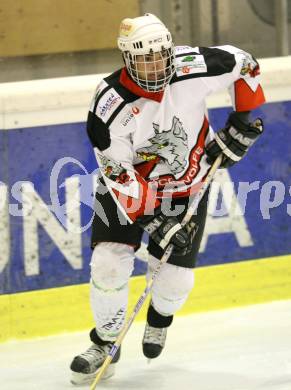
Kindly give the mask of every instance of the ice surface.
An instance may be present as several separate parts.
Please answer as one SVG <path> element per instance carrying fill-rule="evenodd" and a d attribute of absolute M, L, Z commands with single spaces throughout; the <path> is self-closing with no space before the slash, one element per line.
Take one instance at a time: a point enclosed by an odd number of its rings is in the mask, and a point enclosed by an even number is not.
<path fill-rule="evenodd" d="M 146 389 L 163 390 L 291 390 L 291 300 L 222 311 L 211 312 L 176 318 L 168 333 L 166 347 L 161 356 L 149 365 L 142 354 L 141 343 L 144 324 L 134 323 L 124 341 L 121 360 L 116 367 L 116 373 L 114 377 L 97 385 L 97 389 L 126 390 L 142 390 Z M 0 390 L 54 390 L 79 389 L 69 383 L 69 365 L 73 357 L 86 349 L 90 344 L 87 333 L 82 332 L 20 342 L 16 341 L 0 344 Z"/>

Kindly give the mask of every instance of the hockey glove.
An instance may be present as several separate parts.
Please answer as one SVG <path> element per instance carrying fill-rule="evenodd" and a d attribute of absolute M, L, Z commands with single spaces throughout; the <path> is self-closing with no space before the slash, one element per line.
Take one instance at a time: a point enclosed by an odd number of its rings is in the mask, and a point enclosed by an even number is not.
<path fill-rule="evenodd" d="M 242 120 L 236 112 L 232 112 L 229 116 L 225 129 L 222 129 L 215 134 L 215 139 L 213 140 L 206 146 L 207 162 L 212 165 L 215 160 L 221 152 L 224 154 L 220 167 L 226 168 L 231 166 L 242 159 L 242 158 L 247 152 L 249 148 L 263 132 L 264 128 L 262 120 L 258 118 L 252 123 L 247 123 Z"/>
<path fill-rule="evenodd" d="M 194 237 L 198 229 L 198 225 L 191 221 L 183 227 L 175 216 L 166 216 L 162 213 L 160 209 L 157 209 L 155 215 L 148 215 L 141 217 L 137 220 L 138 224 L 143 228 L 158 245 L 164 250 L 170 242 L 174 246 L 173 250 L 173 254 L 180 256 L 189 254 L 191 250 Z"/>

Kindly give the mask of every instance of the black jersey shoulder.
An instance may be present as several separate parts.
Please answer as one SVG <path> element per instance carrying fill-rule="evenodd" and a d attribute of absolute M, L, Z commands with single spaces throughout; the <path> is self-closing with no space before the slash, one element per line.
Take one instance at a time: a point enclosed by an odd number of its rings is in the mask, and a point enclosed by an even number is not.
<path fill-rule="evenodd" d="M 120 83 L 120 79 L 121 73 L 123 69 L 121 68 L 110 75 L 104 79 L 110 87 L 115 89 L 116 92 L 128 103 L 128 102 L 132 102 L 138 99 L 139 97 L 130 91 L 126 88 Z"/>
<path fill-rule="evenodd" d="M 199 47 L 197 51 L 199 50 L 199 53 L 194 51 L 190 53 L 179 54 L 177 57 L 178 67 L 181 60 L 180 57 L 192 55 L 203 55 L 203 56 L 207 70 L 204 72 L 195 72 L 179 76 L 176 74 L 172 77 L 171 83 L 193 78 L 209 77 L 218 76 L 223 74 L 232 72 L 236 64 L 235 55 L 225 50 L 217 48 L 205 47 Z"/>
<path fill-rule="evenodd" d="M 87 121 L 87 133 L 93 146 L 99 147 L 97 148 L 102 151 L 106 149 L 110 146 L 111 142 L 110 131 L 110 126 L 119 113 L 122 111 L 127 104 L 135 101 L 141 97 L 134 94 L 123 86 L 120 82 L 120 77 L 122 70 L 120 69 L 103 79 L 107 85 L 106 87 L 96 93 L 93 110 L 89 111 Z M 123 100 L 112 113 L 105 123 L 96 113 L 97 108 L 100 101 L 103 96 L 110 90 L 114 90 Z"/>
<path fill-rule="evenodd" d="M 141 97 L 136 95 L 123 86 L 120 82 L 120 78 L 122 70 L 123 69 L 119 69 L 105 78 L 103 79 L 108 85 L 100 91 L 97 91 L 95 98 L 94 106 L 92 111 L 95 115 L 99 103 L 103 96 L 109 91 L 113 91 L 119 95 L 123 99 L 122 103 L 118 105 L 106 122 L 106 124 L 109 128 L 110 125 L 127 104 L 135 101 Z"/>
<path fill-rule="evenodd" d="M 89 111 L 87 121 L 87 133 L 93 147 L 97 147 L 100 151 L 102 151 L 106 149 L 110 146 L 111 142 L 109 127 L 98 117 L 93 112 Z"/>
<path fill-rule="evenodd" d="M 199 51 L 204 57 L 207 67 L 207 74 L 210 76 L 215 76 L 223 74 L 232 72 L 236 64 L 235 55 L 225 50 L 217 48 L 199 47 Z"/>

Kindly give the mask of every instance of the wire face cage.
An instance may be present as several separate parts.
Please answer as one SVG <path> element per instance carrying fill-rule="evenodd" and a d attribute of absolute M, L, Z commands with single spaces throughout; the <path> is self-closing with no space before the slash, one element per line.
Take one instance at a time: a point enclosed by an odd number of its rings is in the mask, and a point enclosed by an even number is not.
<path fill-rule="evenodd" d="M 133 55 L 129 52 L 124 52 L 123 55 L 127 69 L 131 77 L 140 87 L 149 92 L 158 92 L 163 91 L 171 79 L 175 71 L 174 50 L 173 45 L 169 48 L 158 52 L 152 52 L 149 54 Z M 142 45 L 142 42 L 136 42 L 135 45 Z"/>

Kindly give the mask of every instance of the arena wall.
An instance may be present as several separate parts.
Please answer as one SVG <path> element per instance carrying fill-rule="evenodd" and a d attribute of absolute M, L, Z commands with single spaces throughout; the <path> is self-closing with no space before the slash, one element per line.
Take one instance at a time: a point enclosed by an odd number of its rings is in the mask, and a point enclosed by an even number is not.
<path fill-rule="evenodd" d="M 16 0 L 12 2 L 8 0 L 2 0 L 0 6 L 0 52 L 2 57 L 22 56 L 57 53 L 76 52 L 90 50 L 116 48 L 116 36 L 121 20 L 126 17 L 134 17 L 139 15 L 139 0 L 127 0 L 125 8 L 123 0 L 85 0 L 65 0 L 61 1 L 55 0 Z"/>
<path fill-rule="evenodd" d="M 90 328 L 93 324 L 88 301 L 88 288 L 90 253 L 90 222 L 93 214 L 92 207 L 98 169 L 85 130 L 87 111 L 97 83 L 104 75 L 98 75 L 2 84 L 0 88 L 0 321 L 0 341 L 15 338 L 25 338 Z M 291 167 L 290 163 L 291 101 L 291 57 L 261 59 L 262 82 L 268 102 L 253 114 L 262 117 L 265 123 L 265 133 L 243 161 L 229 170 L 219 170 L 212 191 L 206 230 L 199 255 L 195 287 L 181 314 L 291 298 Z M 229 96 L 224 92 L 210 97 L 208 103 L 210 120 L 215 129 L 222 127 L 231 108 Z M 147 257 L 144 243 L 138 253 L 131 283 L 130 308 L 135 303 L 144 286 Z M 145 318 L 143 310 L 138 319 Z"/>

